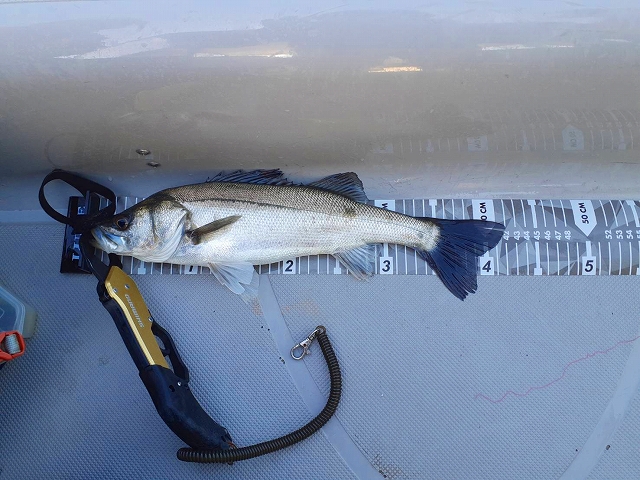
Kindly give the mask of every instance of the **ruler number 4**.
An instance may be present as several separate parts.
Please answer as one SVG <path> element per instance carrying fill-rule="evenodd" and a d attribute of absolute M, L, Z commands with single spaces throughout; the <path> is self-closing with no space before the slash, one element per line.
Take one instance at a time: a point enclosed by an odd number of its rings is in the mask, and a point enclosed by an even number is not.
<path fill-rule="evenodd" d="M 483 275 L 494 275 L 494 266 L 493 257 L 480 257 L 480 261 L 481 267 L 480 274 Z"/>

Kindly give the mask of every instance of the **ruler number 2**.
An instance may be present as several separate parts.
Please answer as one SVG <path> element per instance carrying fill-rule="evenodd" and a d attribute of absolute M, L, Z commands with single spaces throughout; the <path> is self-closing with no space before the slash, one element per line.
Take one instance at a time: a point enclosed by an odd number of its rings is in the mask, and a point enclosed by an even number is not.
<path fill-rule="evenodd" d="M 295 259 L 288 259 L 283 261 L 283 271 L 282 269 L 283 274 L 296 274 L 296 263 Z"/>

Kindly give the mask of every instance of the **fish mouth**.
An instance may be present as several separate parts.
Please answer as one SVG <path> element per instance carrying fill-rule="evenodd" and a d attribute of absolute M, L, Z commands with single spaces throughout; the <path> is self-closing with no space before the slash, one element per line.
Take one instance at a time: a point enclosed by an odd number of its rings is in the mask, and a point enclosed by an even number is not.
<path fill-rule="evenodd" d="M 119 246 L 123 246 L 123 238 L 104 231 L 101 227 L 97 227 L 93 229 L 92 228 L 91 232 L 94 238 L 92 242 L 91 242 L 94 247 L 98 248 L 107 252 L 116 252 Z"/>

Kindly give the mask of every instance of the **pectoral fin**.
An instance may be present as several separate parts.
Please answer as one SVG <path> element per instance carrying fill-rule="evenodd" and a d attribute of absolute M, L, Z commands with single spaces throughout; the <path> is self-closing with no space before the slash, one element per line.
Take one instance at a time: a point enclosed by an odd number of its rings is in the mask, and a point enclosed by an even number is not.
<path fill-rule="evenodd" d="M 195 246 L 205 240 L 206 236 L 218 231 L 234 223 L 242 217 L 238 215 L 223 218 L 186 232 L 186 234 Z"/>

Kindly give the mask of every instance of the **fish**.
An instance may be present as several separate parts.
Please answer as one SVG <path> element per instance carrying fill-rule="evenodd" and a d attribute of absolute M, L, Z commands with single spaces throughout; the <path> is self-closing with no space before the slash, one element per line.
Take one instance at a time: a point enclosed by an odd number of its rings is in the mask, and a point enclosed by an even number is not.
<path fill-rule="evenodd" d="M 207 182 L 170 188 L 157 192 L 92 229 L 93 245 L 109 253 L 131 256 L 142 261 L 209 267 L 213 275 L 233 292 L 246 298 L 256 298 L 259 279 L 255 267 L 301 256 L 327 254 L 334 255 L 357 279 L 366 279 L 375 273 L 376 245 L 387 243 L 410 247 L 432 268 L 450 292 L 461 300 L 477 290 L 477 258 L 496 246 L 502 237 L 505 225 L 485 220 L 450 220 L 426 217 L 415 217 L 370 205 L 361 181 L 353 171 L 335 174 L 306 185 L 289 182 L 280 169 L 223 172 Z"/>

